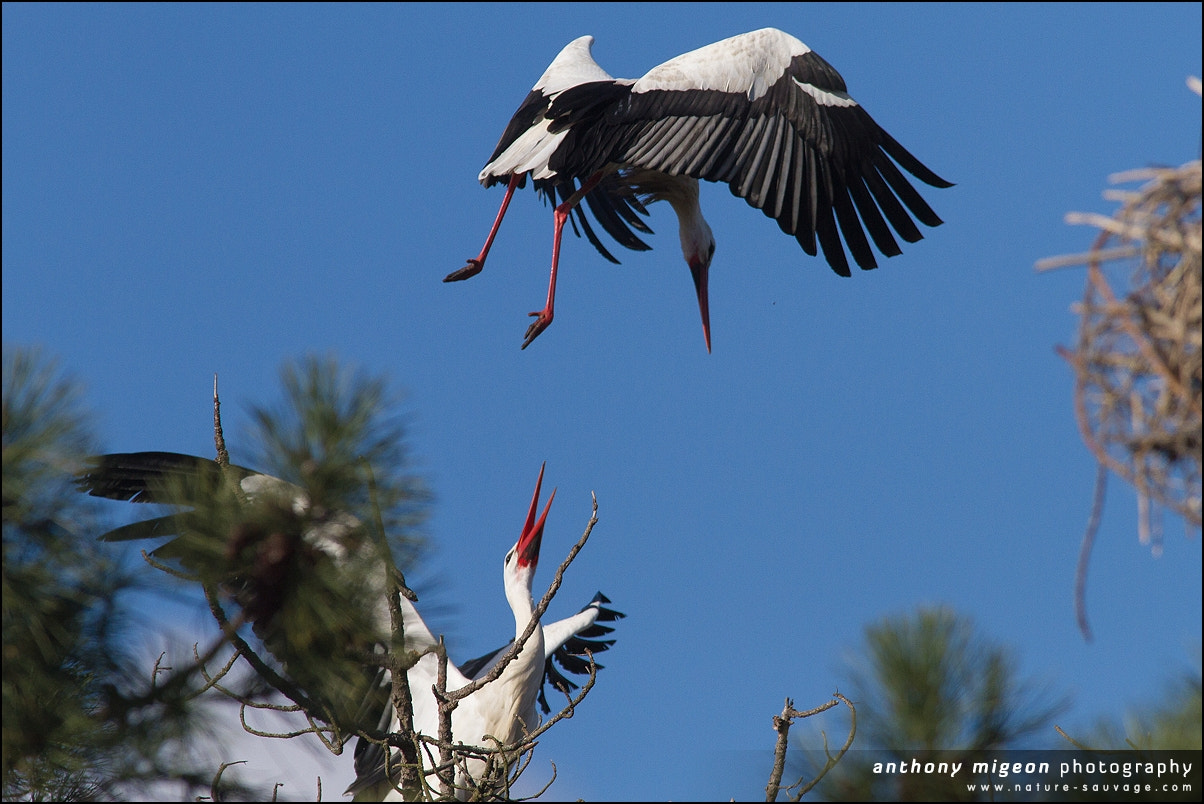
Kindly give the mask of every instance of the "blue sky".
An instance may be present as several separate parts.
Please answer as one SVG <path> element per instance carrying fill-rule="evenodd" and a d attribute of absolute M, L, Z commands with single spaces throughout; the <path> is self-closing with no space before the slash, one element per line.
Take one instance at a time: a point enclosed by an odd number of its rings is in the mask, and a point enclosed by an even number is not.
<path fill-rule="evenodd" d="M 550 796 L 656 800 L 763 796 L 774 736 L 770 721 L 788 695 L 802 708 L 819 704 L 846 679 L 841 664 L 867 624 L 929 604 L 947 604 L 1017 651 L 1024 672 L 1074 700 L 1061 725 L 1073 727 L 1152 699 L 1168 677 L 1198 666 L 1201 625 L 1200 535 L 1167 516 L 1162 557 L 1137 542 L 1134 492 L 1112 482 L 1087 589 L 1095 642 L 1084 643 L 1072 614 L 1073 575 L 1096 472 L 1072 419 L 1070 373 L 1054 346 L 1072 343 L 1084 277 L 1076 268 L 1037 275 L 1037 258 L 1086 250 L 1093 232 L 1062 222 L 1068 210 L 1112 212 L 1101 196 L 1110 173 L 1151 164 L 1178 165 L 1200 155 L 1200 101 L 1184 84 L 1201 70 L 1200 4 L 1020 5 L 660 4 L 471 6 L 3 5 L 3 342 L 42 345 L 85 384 L 105 450 L 212 453 L 210 387 L 218 372 L 234 460 L 249 407 L 277 399 L 281 363 L 314 351 L 387 375 L 407 393 L 410 447 L 436 498 L 427 530 L 434 548 L 418 573 L 455 658 L 485 653 L 513 634 L 499 576 L 503 556 L 518 534 L 541 461 L 558 493 L 544 540 L 543 583 L 585 526 L 596 491 L 600 522 L 553 605 L 554 617 L 578 610 L 599 588 L 626 614 L 595 690 L 576 716 L 545 735 L 530 775 L 560 771 Z M 923 192 L 946 223 L 875 271 L 841 279 L 724 187 L 704 185 L 702 204 L 719 245 L 711 270 L 712 355 L 706 352 L 671 210 L 653 206 L 653 250 L 606 263 L 583 239 L 565 239 L 554 324 L 523 352 L 527 313 L 543 305 L 550 254 L 551 215 L 530 189 L 517 194 L 483 274 L 461 284 L 440 281 L 478 251 L 503 194 L 475 182 L 511 114 L 562 45 L 583 34 L 595 35 L 594 56 L 611 75 L 633 78 L 674 55 L 765 25 L 795 34 L 833 64 L 874 119 L 956 188 Z M 327 801 L 351 779 L 350 756 L 320 762 L 279 759 L 286 797 L 312 797 L 312 774 L 322 766 Z M 824 722 L 828 735 L 844 733 L 843 715 Z"/>

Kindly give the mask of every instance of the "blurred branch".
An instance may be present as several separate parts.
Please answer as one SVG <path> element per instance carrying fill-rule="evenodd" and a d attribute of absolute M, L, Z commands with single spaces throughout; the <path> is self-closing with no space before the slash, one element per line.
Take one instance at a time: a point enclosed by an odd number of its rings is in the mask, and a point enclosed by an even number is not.
<path fill-rule="evenodd" d="M 210 800 L 214 802 L 220 802 L 222 799 L 220 793 L 220 786 L 221 778 L 227 768 L 239 764 L 247 764 L 243 759 L 238 761 L 228 762 L 222 763 L 216 773 L 210 786 Z"/>

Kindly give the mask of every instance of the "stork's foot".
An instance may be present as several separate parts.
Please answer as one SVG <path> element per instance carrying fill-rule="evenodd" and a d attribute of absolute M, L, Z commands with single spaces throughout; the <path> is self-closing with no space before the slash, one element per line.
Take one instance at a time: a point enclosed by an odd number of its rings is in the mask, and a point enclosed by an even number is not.
<path fill-rule="evenodd" d="M 553 315 L 551 310 L 545 308 L 544 310 L 530 313 L 529 315 L 536 317 L 536 321 L 532 322 L 526 332 L 523 343 L 521 348 L 524 349 L 541 333 L 549 326 L 553 319 Z"/>
<path fill-rule="evenodd" d="M 466 266 L 447 275 L 442 282 L 452 282 L 467 279 L 481 272 L 483 268 L 484 261 L 480 259 L 469 259 Z"/>

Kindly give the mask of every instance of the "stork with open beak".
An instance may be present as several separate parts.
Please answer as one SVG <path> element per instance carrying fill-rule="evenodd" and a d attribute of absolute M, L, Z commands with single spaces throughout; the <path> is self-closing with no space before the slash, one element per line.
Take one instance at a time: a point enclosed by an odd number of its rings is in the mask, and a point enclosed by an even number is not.
<path fill-rule="evenodd" d="M 600 592 L 580 613 L 543 627 L 536 626 L 515 657 L 496 678 L 462 700 L 452 714 L 452 743 L 488 745 L 487 734 L 505 745 L 515 742 L 538 725 L 537 703 L 547 712 L 545 683 L 567 694 L 576 687 L 556 666 L 574 674 L 589 674 L 590 663 L 585 657 L 608 649 L 614 640 L 599 639 L 614 629 L 598 623 L 613 621 L 625 615 L 603 606 L 610 601 Z M 222 469 L 213 461 L 177 453 L 149 452 L 99 455 L 77 479 L 78 488 L 96 497 L 194 507 L 202 503 L 195 495 L 213 493 L 222 480 Z M 544 470 L 542 466 L 528 514 L 517 542 L 508 550 L 503 563 L 503 587 L 515 620 L 515 640 L 523 636 L 535 612 L 531 590 L 548 513 L 555 490 L 536 519 Z M 438 704 L 433 691 L 438 672 L 437 641 L 412 603 L 399 594 L 406 648 L 421 656 L 406 673 L 413 702 L 415 732 L 438 737 Z M 386 776 L 385 754 L 380 745 L 362 739 L 355 750 L 356 781 L 347 789 L 359 800 L 400 800 L 404 796 Z M 348 552 L 348 536 L 360 528 L 357 518 L 335 511 L 302 536 L 313 557 L 324 556 L 336 566 L 347 565 L 358 557 Z M 287 500 L 294 510 L 305 511 L 310 505 L 304 490 L 283 480 L 236 466 L 227 466 L 250 505 L 267 497 Z M 110 541 L 184 535 L 190 527 L 190 512 L 182 511 L 118 528 L 100 537 Z M 487 675 L 507 648 L 502 648 L 457 667 L 448 661 L 447 689 L 453 691 Z M 384 593 L 369 596 L 377 602 L 370 615 L 379 645 L 387 644 L 391 621 Z M 250 591 L 244 578 L 235 596 L 246 610 L 270 620 L 277 610 L 257 599 L 265 590 Z M 398 719 L 388 695 L 369 695 L 386 702 L 364 727 L 397 729 Z M 469 779 L 461 773 L 456 778 L 457 795 L 466 797 L 487 767 L 483 760 L 471 759 L 466 763 Z M 377 691 L 392 688 L 388 671 L 371 669 Z M 252 620 L 258 632 L 280 632 L 284 625 Z M 171 541 L 155 552 L 158 556 L 173 555 Z M 277 642 L 267 635 L 265 645 L 274 652 Z"/>
<path fill-rule="evenodd" d="M 798 39 L 777 29 L 767 28 L 726 39 L 669 60 L 636 80 L 611 78 L 591 57 L 592 36 L 583 36 L 569 43 L 552 62 L 514 114 L 478 180 L 486 187 L 505 182 L 507 192 L 481 253 L 443 281 L 463 280 L 481 272 L 513 193 L 530 176 L 536 189 L 555 205 L 552 262 L 547 300 L 526 332 L 524 349 L 552 322 L 562 230 L 574 209 L 585 234 L 605 258 L 617 262 L 601 244 L 578 205 L 583 199 L 603 229 L 628 249 L 649 249 L 633 231 L 652 232 L 640 218 L 646 203 L 667 200 L 677 215 L 681 247 L 695 287 L 708 353 L 711 349 L 708 282 L 716 242 L 700 208 L 698 179 L 727 183 L 731 191 L 768 215 L 810 255 L 817 255 L 817 243 L 834 272 L 850 276 L 845 244 L 862 270 L 878 266 L 865 232 L 885 257 L 902 253 L 891 230 L 910 243 L 923 238 L 911 215 L 930 227 L 943 223 L 897 168 L 936 188 L 953 186 L 925 166 L 876 123 L 850 95 L 838 72 Z"/>
<path fill-rule="evenodd" d="M 473 745 L 491 744 L 487 734 L 503 745 L 512 745 L 538 726 L 537 701 L 545 714 L 549 711 L 544 689 L 545 682 L 565 693 L 576 687 L 556 670 L 555 663 L 577 674 L 588 674 L 590 664 L 581 657 L 607 649 L 614 640 L 596 640 L 614 629 L 596 623 L 621 618 L 622 614 L 602 606 L 610 601 L 600 593 L 578 614 L 543 627 L 537 626 L 501 675 L 461 701 L 451 718 L 453 741 Z M 536 518 L 544 470 L 542 466 L 527 517 L 517 542 L 508 550 L 503 563 L 504 590 L 515 620 L 515 642 L 523 638 L 535 610 L 531 590 L 546 520 L 555 492 L 548 499 L 542 513 Z M 402 598 L 407 649 L 428 652 L 407 672 L 413 699 L 415 732 L 431 735 L 438 733 L 438 704 L 431 691 L 437 680 L 438 660 L 434 651 L 436 639 L 411 603 Z M 348 790 L 359 800 L 392 799 L 398 791 L 386 782 L 384 752 L 379 745 L 364 741 L 356 749 L 357 779 Z M 448 662 L 446 689 L 454 691 L 488 675 L 508 647 L 504 646 L 458 667 Z M 474 784 L 486 770 L 486 760 L 471 758 L 465 763 L 471 781 L 461 772 L 454 781 L 458 797 L 471 796 Z M 391 722 L 391 730 L 398 728 L 396 715 L 391 704 L 385 710 L 381 725 Z"/>

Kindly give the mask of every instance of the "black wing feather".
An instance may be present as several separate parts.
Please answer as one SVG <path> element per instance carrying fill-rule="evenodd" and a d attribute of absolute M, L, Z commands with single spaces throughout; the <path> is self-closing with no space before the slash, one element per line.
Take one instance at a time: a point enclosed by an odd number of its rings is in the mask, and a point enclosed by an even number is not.
<path fill-rule="evenodd" d="M 598 625 L 598 622 L 613 622 L 626 616 L 622 613 L 601 605 L 612 602 L 599 591 L 588 605 L 582 611 L 595 606 L 598 613 L 594 624 L 584 629 L 568 639 L 565 643 L 548 657 L 545 663 L 545 679 L 539 690 L 538 700 L 541 710 L 545 715 L 550 713 L 551 709 L 546 697 L 546 689 L 548 685 L 566 695 L 570 695 L 579 686 L 558 670 L 557 664 L 573 675 L 588 675 L 590 670 L 589 654 L 595 655 L 608 649 L 616 640 L 597 639 L 615 630 L 611 627 Z M 601 669 L 602 665 L 595 663 L 595 667 Z"/>
<path fill-rule="evenodd" d="M 118 453 L 95 456 L 89 459 L 88 467 L 76 479 L 77 489 L 92 496 L 139 503 L 158 503 L 187 505 L 211 493 L 223 479 L 222 468 L 214 461 L 173 452 L 143 452 L 139 453 Z M 233 471 L 239 480 L 257 473 L 243 467 L 229 465 L 227 471 Z"/>

